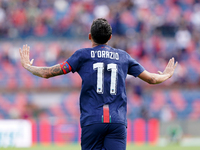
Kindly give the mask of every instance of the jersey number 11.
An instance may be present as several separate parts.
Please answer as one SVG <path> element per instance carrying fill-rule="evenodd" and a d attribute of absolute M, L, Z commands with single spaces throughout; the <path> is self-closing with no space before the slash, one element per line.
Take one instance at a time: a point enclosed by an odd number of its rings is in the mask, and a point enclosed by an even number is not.
<path fill-rule="evenodd" d="M 104 63 L 102 62 L 97 63 L 93 64 L 93 69 L 96 70 L 97 70 L 97 93 L 99 94 L 103 94 L 104 83 L 103 79 L 104 81 Z M 110 71 L 111 71 L 111 78 L 110 93 L 112 95 L 116 95 L 117 89 L 117 74 L 118 72 L 117 65 L 113 63 L 111 63 L 107 65 L 107 70 Z"/>

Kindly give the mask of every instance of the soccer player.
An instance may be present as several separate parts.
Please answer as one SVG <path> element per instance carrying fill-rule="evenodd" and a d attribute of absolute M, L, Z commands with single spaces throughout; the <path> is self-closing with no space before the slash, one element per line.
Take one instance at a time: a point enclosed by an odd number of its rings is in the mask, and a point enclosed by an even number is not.
<path fill-rule="evenodd" d="M 92 48 L 85 48 L 77 50 L 73 55 L 64 62 L 51 67 L 42 67 L 32 66 L 33 62 L 33 58 L 30 62 L 29 55 L 29 49 L 31 48 L 24 44 L 23 49 L 19 49 L 20 53 L 22 66 L 33 74 L 43 78 L 48 78 L 72 72 L 78 72 L 82 79 L 82 88 L 80 96 L 80 110 L 81 114 L 80 119 L 82 131 L 81 138 L 81 144 L 82 150 L 100 150 L 104 149 L 109 150 L 126 150 L 127 121 L 126 117 L 127 107 L 127 100 L 125 86 L 125 81 L 127 74 L 129 74 L 139 78 L 150 84 L 158 84 L 168 79 L 172 76 L 177 65 L 178 62 L 174 63 L 174 58 L 170 59 L 164 71 L 157 74 L 148 72 L 135 60 L 127 53 L 125 51 L 113 48 L 107 45 L 112 36 L 112 29 L 109 23 L 104 18 L 98 18 L 92 23 L 89 35 L 89 40 L 91 40 Z"/>

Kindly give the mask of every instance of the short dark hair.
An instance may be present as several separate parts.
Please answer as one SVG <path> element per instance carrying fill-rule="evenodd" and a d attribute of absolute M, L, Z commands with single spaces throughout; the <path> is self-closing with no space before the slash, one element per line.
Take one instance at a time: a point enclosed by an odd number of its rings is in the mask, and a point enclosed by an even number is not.
<path fill-rule="evenodd" d="M 95 19 L 92 24 L 91 27 L 90 33 L 91 33 L 92 38 L 94 41 L 95 42 L 98 44 L 103 44 L 107 43 L 107 42 L 109 39 L 112 33 L 112 29 L 111 26 L 106 19 L 102 18 L 97 18 L 99 19 Z"/>

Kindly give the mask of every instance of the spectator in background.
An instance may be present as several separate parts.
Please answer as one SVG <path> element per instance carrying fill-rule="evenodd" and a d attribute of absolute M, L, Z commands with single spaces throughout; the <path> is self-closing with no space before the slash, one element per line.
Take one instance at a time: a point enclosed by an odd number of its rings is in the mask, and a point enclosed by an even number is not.
<path fill-rule="evenodd" d="M 175 38 L 177 42 L 177 48 L 179 52 L 177 53 L 180 53 L 179 58 L 180 56 L 179 60 L 183 60 L 183 59 L 187 58 L 187 48 L 188 48 L 191 41 L 191 34 L 185 27 L 181 27 L 176 33 Z"/>

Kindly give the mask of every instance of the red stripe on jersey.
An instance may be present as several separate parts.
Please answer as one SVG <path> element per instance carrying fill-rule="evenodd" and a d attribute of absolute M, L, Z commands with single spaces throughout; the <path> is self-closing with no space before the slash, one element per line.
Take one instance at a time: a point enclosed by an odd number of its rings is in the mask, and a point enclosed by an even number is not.
<path fill-rule="evenodd" d="M 108 105 L 104 105 L 103 108 L 103 122 L 106 123 L 110 123 L 110 119 L 109 110 L 109 106 Z"/>
<path fill-rule="evenodd" d="M 72 69 L 70 65 L 69 65 L 67 61 L 65 61 L 65 62 L 60 64 L 61 67 L 64 74 L 65 74 L 69 73 Z"/>

